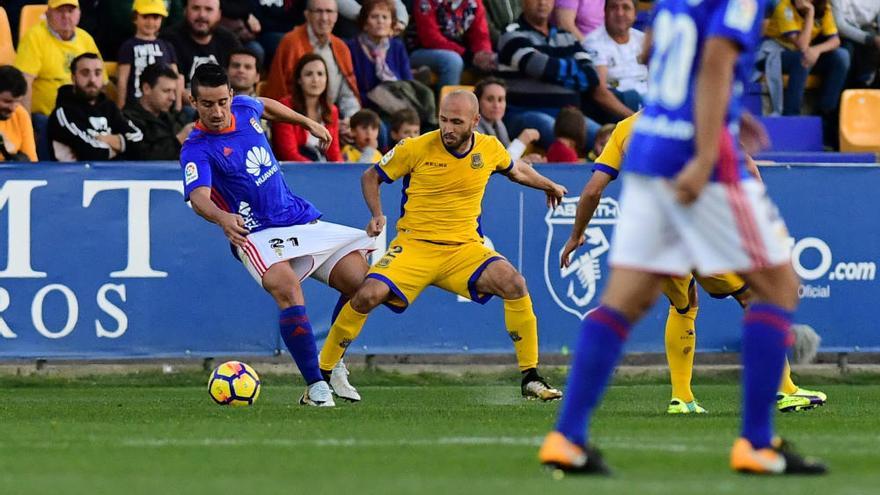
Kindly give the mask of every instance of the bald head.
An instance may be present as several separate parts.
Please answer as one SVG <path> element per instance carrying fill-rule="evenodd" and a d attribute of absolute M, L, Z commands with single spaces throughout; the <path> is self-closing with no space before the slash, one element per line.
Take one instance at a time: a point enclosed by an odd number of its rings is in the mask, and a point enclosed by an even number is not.
<path fill-rule="evenodd" d="M 441 135 L 444 145 L 449 149 L 461 153 L 467 152 L 470 145 L 474 130 L 479 120 L 479 103 L 473 92 L 457 90 L 450 93 L 443 98 L 440 105 L 439 118 Z"/>

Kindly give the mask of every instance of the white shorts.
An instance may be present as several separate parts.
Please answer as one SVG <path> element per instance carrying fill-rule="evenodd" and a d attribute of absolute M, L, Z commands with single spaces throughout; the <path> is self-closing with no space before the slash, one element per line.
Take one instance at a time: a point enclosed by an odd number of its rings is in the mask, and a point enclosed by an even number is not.
<path fill-rule="evenodd" d="M 325 283 L 329 283 L 330 273 L 338 261 L 351 252 L 360 252 L 364 255 L 374 250 L 375 239 L 370 237 L 362 230 L 327 222 L 317 221 L 310 224 L 270 228 L 248 235 L 246 248 L 235 247 L 239 258 L 256 281 L 262 285 L 262 277 L 273 264 L 288 261 L 301 281 L 310 276 Z"/>
<path fill-rule="evenodd" d="M 705 276 L 725 272 L 749 272 L 786 263 L 790 260 L 787 229 L 774 204 L 766 194 L 764 185 L 751 178 L 732 184 L 710 182 L 694 203 L 686 206 L 676 201 L 672 181 L 667 178 L 628 174 L 624 177 L 620 203 L 621 212 L 612 240 L 609 262 L 612 266 L 639 269 L 660 274 L 687 275 L 694 269 Z"/>

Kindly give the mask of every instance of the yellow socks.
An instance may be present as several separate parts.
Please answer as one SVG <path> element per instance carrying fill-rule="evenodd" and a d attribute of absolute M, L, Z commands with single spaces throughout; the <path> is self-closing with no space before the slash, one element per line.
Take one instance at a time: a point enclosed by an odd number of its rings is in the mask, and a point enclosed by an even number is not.
<path fill-rule="evenodd" d="M 779 391 L 785 394 L 794 394 L 798 389 L 797 385 L 792 381 L 791 374 L 791 369 L 787 358 L 785 362 L 785 367 L 782 374 L 781 385 L 780 383 Z"/>
<path fill-rule="evenodd" d="M 538 361 L 538 350 L 537 321 L 532 306 L 532 302 L 528 294 L 522 298 L 504 301 L 505 322 L 509 335 L 513 341 L 520 371 L 526 370 L 537 367 Z"/>
<path fill-rule="evenodd" d="M 368 315 L 357 312 L 351 306 L 350 302 L 346 302 L 340 311 L 335 321 L 331 327 L 329 334 L 322 348 L 319 358 L 319 365 L 322 370 L 331 370 L 339 361 L 352 341 L 359 335 L 366 320 Z"/>
<path fill-rule="evenodd" d="M 695 347 L 695 320 L 698 308 L 693 306 L 684 314 L 679 313 L 674 306 L 670 306 L 665 329 L 665 346 L 668 365 L 670 373 L 672 391 L 671 396 L 686 402 L 694 401 L 694 396 L 691 389 L 691 382 L 693 367 Z"/>

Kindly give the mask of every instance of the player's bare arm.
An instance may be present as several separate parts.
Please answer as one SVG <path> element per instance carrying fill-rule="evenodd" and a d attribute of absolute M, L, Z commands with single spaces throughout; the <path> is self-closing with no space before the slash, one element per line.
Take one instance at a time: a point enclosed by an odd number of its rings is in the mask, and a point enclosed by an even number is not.
<path fill-rule="evenodd" d="M 378 236 L 384 229 L 386 223 L 386 219 L 382 211 L 381 199 L 379 187 L 382 181 L 378 173 L 374 167 L 370 167 L 362 174 L 361 181 L 362 191 L 365 201 L 371 214 L 371 219 L 366 227 L 366 231 L 369 236 L 374 237 Z"/>
<path fill-rule="evenodd" d="M 284 122 L 303 127 L 311 134 L 319 139 L 321 148 L 324 152 L 328 148 L 332 140 L 332 136 L 324 126 L 275 100 L 270 98 L 260 97 L 260 101 L 264 104 L 264 110 L 263 117 L 271 121 Z"/>
<path fill-rule="evenodd" d="M 553 208 L 560 204 L 562 199 L 567 192 L 565 187 L 554 182 L 540 174 L 529 164 L 522 160 L 516 160 L 515 164 L 507 176 L 513 182 L 544 191 L 547 197 L 547 206 Z"/>
<path fill-rule="evenodd" d="M 675 178 L 675 188 L 678 201 L 684 204 L 693 203 L 709 180 L 719 156 L 719 149 L 718 145 L 724 124 L 730 97 L 734 67 L 741 48 L 733 41 L 715 36 L 706 42 L 697 77 L 695 102 L 694 100 L 695 155 Z"/>
<path fill-rule="evenodd" d="M 560 259 L 560 265 L 567 268 L 570 264 L 570 257 L 573 252 L 585 242 L 584 232 L 597 207 L 598 207 L 603 192 L 612 179 L 610 175 L 601 171 L 595 171 L 588 182 L 583 189 L 580 196 L 577 207 L 575 220 L 572 229 L 571 234 L 564 247 Z"/>
<path fill-rule="evenodd" d="M 230 242 L 237 246 L 242 247 L 246 244 L 246 236 L 250 233 L 244 226 L 244 220 L 240 215 L 227 212 L 222 210 L 216 206 L 210 197 L 210 187 L 203 186 L 197 188 L 190 193 L 190 200 L 194 211 L 209 222 L 219 225 Z"/>

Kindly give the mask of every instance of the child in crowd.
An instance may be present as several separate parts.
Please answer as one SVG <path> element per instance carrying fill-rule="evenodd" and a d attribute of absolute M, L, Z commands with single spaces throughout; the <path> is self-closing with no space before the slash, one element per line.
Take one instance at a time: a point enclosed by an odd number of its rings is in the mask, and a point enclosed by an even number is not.
<path fill-rule="evenodd" d="M 612 133 L 616 126 L 616 124 L 604 124 L 597 132 L 592 150 L 587 155 L 587 159 L 589 162 L 593 162 L 600 156 Z"/>
<path fill-rule="evenodd" d="M 133 6 L 133 21 L 136 27 L 135 36 L 124 42 L 118 52 L 117 87 L 117 106 L 122 109 L 127 103 L 132 103 L 141 97 L 140 76 L 146 67 L 155 63 L 164 63 L 178 73 L 177 58 L 173 47 L 169 42 L 157 38 L 164 18 L 168 18 L 168 12 L 164 0 L 135 0 Z M 183 78 L 180 78 L 176 99 L 175 109 L 180 110 L 182 103 Z"/>
<path fill-rule="evenodd" d="M 390 133 L 391 141 L 389 149 L 394 147 L 397 143 L 405 138 L 410 138 L 420 136 L 420 121 L 418 113 L 413 109 L 408 108 L 396 112 L 391 115 L 390 124 Z"/>
<path fill-rule="evenodd" d="M 346 146 L 342 149 L 342 157 L 345 162 L 377 163 L 382 157 L 378 149 L 378 135 L 381 122 L 379 116 L 374 111 L 367 109 L 362 109 L 350 117 L 350 126 L 354 143 Z"/>
<path fill-rule="evenodd" d="M 586 124 L 584 115 L 575 107 L 570 106 L 561 109 L 556 119 L 554 126 L 555 141 L 550 146 L 547 151 L 547 162 L 568 163 L 578 162 L 580 151 L 584 149 L 586 137 Z"/>

